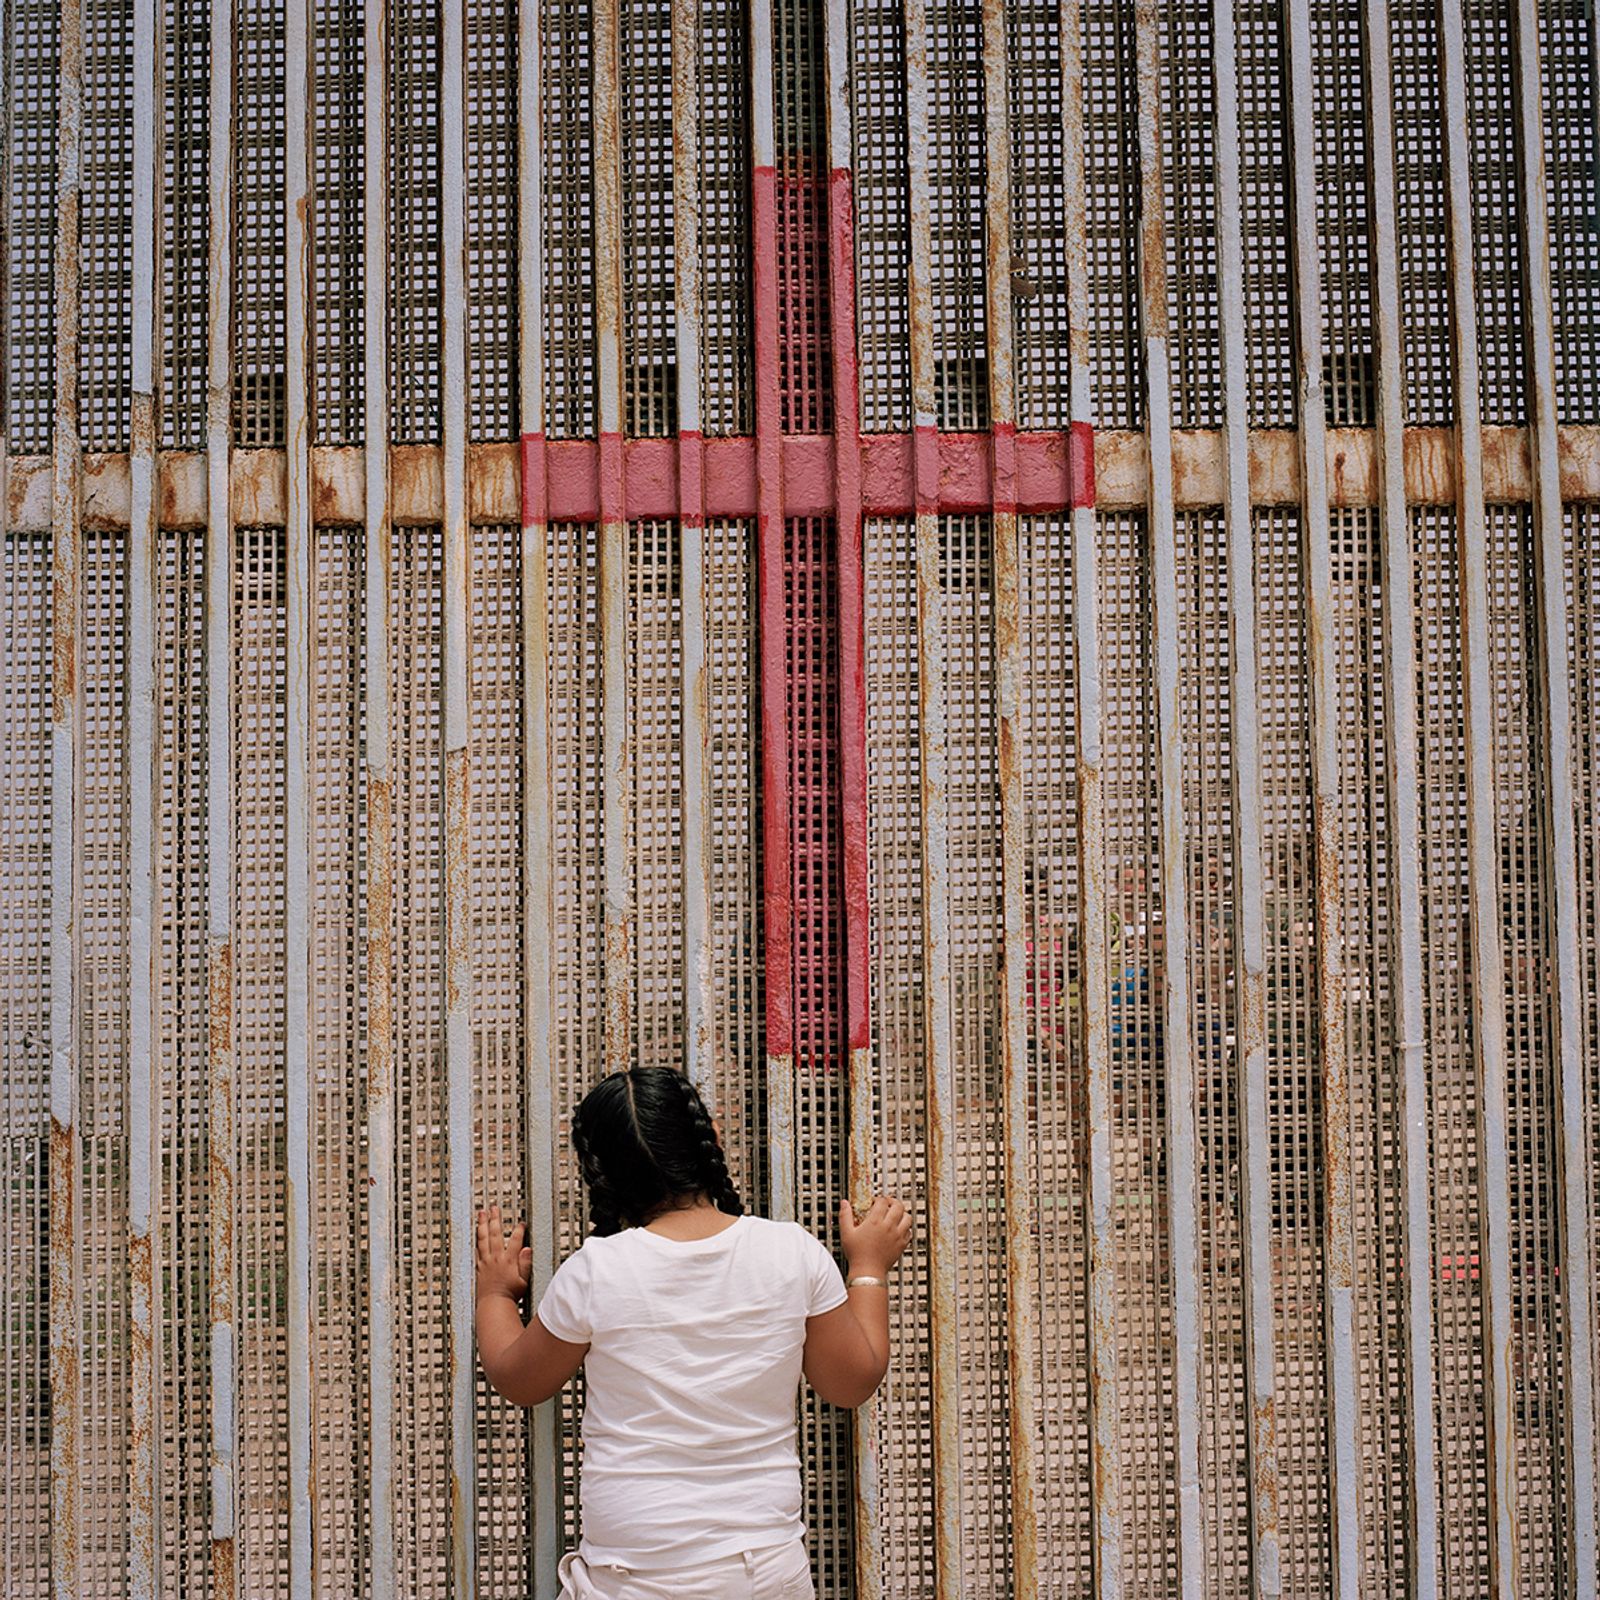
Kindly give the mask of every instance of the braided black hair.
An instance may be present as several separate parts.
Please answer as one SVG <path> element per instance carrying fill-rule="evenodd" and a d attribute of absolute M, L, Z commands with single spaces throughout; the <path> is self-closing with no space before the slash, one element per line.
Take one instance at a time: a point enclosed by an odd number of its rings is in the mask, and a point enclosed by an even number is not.
<path fill-rule="evenodd" d="M 668 1067 L 644 1067 L 607 1075 L 585 1095 L 572 1117 L 572 1136 L 587 1194 L 594 1233 L 607 1236 L 627 1227 L 642 1225 L 660 1210 L 702 1194 L 722 1212 L 739 1217 L 746 1209 L 732 1181 L 709 1113 L 697 1089 L 684 1073 Z"/>

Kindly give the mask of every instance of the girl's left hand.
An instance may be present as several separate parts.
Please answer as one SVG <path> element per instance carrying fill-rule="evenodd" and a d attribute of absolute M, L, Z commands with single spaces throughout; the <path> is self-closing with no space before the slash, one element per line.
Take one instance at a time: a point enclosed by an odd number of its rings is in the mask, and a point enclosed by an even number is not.
<path fill-rule="evenodd" d="M 501 1296 L 520 1302 L 527 1293 L 531 1277 L 532 1251 L 524 1244 L 525 1224 L 517 1223 L 508 1239 L 504 1233 L 499 1207 L 491 1207 L 479 1212 L 476 1227 L 476 1291 L 478 1298 Z"/>

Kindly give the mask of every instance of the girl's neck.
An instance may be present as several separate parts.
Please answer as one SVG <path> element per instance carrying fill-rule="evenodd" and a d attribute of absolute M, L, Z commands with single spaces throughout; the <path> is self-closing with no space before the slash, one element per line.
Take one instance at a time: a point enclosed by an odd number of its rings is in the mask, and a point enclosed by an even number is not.
<path fill-rule="evenodd" d="M 689 1239 L 708 1237 L 730 1224 L 733 1219 L 727 1217 L 709 1200 L 702 1195 L 691 1201 L 667 1204 L 645 1219 L 643 1225 L 650 1231 L 672 1238 Z"/>

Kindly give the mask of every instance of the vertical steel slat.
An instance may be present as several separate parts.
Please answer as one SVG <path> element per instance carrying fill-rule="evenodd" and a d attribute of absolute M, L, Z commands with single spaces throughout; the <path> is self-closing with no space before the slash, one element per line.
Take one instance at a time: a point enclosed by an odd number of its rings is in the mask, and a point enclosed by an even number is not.
<path fill-rule="evenodd" d="M 82 0 L 63 0 L 60 11 L 54 277 L 56 378 L 52 421 L 52 625 L 50 1022 L 49 1325 L 51 1522 L 51 1584 L 54 1595 L 75 1600 L 79 1574 L 79 1399 L 80 1395 L 79 1246 L 76 996 L 79 978 L 79 802 L 85 706 L 78 671 L 82 642 L 82 494 L 78 391 L 79 228 L 83 78 Z"/>
<path fill-rule="evenodd" d="M 458 5 L 443 5 L 440 74 L 442 428 L 443 452 L 443 695 L 445 891 L 445 1047 L 447 1080 L 451 1392 L 451 1549 L 455 1600 L 471 1600 L 477 1579 L 473 1229 L 474 1169 L 473 1043 L 471 1034 L 469 740 L 468 674 L 471 656 L 470 605 L 471 551 L 466 473 L 467 455 L 465 230 L 466 206 L 464 9 Z"/>
<path fill-rule="evenodd" d="M 207 709 L 206 855 L 207 863 L 207 1162 L 211 1411 L 210 1469 L 212 1582 L 216 1600 L 232 1600 L 237 1586 L 236 1505 L 237 1415 L 235 1385 L 237 1337 L 234 1273 L 237 1176 L 234 1104 L 232 891 L 233 830 L 232 657 L 233 530 L 231 488 L 233 142 L 232 135 L 233 18 L 226 5 L 211 15 L 208 97 L 208 195 L 209 203 L 206 398 L 205 662 Z"/>
<path fill-rule="evenodd" d="M 1029 1032 L 1025 999 L 1027 822 L 1023 797 L 1022 662 L 1016 472 L 1013 332 L 1010 138 L 1005 0 L 984 0 L 982 56 L 985 129 L 985 295 L 991 471 L 994 501 L 992 528 L 1003 942 L 1000 1018 L 1004 1155 L 1009 1452 L 1014 1592 L 1017 1600 L 1037 1600 L 1039 1592 L 1038 1514 L 1041 1424 L 1038 1376 L 1040 1369 L 1036 1183 L 1030 1159 Z"/>
<path fill-rule="evenodd" d="M 672 160 L 678 457 L 682 680 L 682 835 L 686 1070 L 710 1105 L 714 1090 L 711 922 L 710 783 L 710 689 L 707 660 L 706 536 L 702 468 L 700 382 L 703 315 L 701 265 L 699 7 L 695 0 L 671 0 Z"/>
<path fill-rule="evenodd" d="M 1518 0 L 1514 16 L 1514 57 L 1516 62 L 1523 288 L 1530 404 L 1539 656 L 1543 742 L 1548 761 L 1544 793 L 1554 894 L 1555 1005 L 1553 1009 L 1559 1210 L 1562 1220 L 1560 1271 L 1564 1294 L 1566 1396 L 1564 1449 L 1569 1503 L 1567 1542 L 1575 1600 L 1594 1600 L 1597 1585 L 1596 1408 L 1588 1184 L 1590 1166 L 1585 1111 L 1577 850 L 1563 525 L 1555 380 L 1548 193 L 1544 160 L 1538 7 L 1534 0 Z"/>
<path fill-rule="evenodd" d="M 840 772 L 843 844 L 844 928 L 847 945 L 848 1128 L 845 1178 L 848 1195 L 864 1196 L 873 1188 L 876 1112 L 870 1039 L 869 936 L 866 735 L 865 586 L 861 481 L 859 377 L 855 258 L 855 188 L 849 91 L 850 23 L 847 0 L 828 0 L 824 23 L 824 85 L 829 174 L 829 277 L 836 454 L 835 458 L 840 707 Z M 883 1576 L 883 1490 L 879 1449 L 879 1392 L 860 1407 L 854 1429 L 852 1527 L 855 1591 L 859 1600 L 881 1600 Z"/>
<path fill-rule="evenodd" d="M 310 184 L 309 151 L 310 0 L 288 0 L 285 9 L 285 429 L 287 460 L 285 511 L 287 676 L 286 766 L 285 1008 L 286 1154 L 288 1477 L 289 1580 L 291 1600 L 309 1600 L 314 1554 L 311 1485 L 311 1366 L 310 1009 L 310 818 L 314 552 L 310 476 Z"/>
<path fill-rule="evenodd" d="M 1179 1592 L 1188 1600 L 1200 1593 L 1205 1580 L 1199 1455 L 1199 1364 L 1200 1346 L 1195 1095 L 1191 1016 L 1190 931 L 1182 726 L 1179 704 L 1179 618 L 1176 563 L 1164 191 L 1160 118 L 1160 20 L 1153 0 L 1139 0 L 1135 13 L 1138 106 L 1140 310 L 1145 371 L 1145 422 L 1149 478 L 1147 521 L 1153 589 L 1161 833 L 1164 1070 L 1168 1151 L 1168 1221 L 1173 1303 L 1173 1349 L 1179 1532 Z"/>
<path fill-rule="evenodd" d="M 787 669 L 785 646 L 787 624 L 778 337 L 778 296 L 772 0 L 755 0 L 750 10 L 753 283 L 755 351 L 754 374 L 758 499 L 758 599 L 761 666 L 761 718 L 766 979 L 766 1058 L 768 1189 L 770 1213 L 775 1220 L 794 1220 L 796 1207 L 793 952 Z"/>
<path fill-rule="evenodd" d="M 1348 1072 L 1340 883 L 1340 803 L 1337 734 L 1338 700 L 1323 385 L 1323 338 L 1317 232 L 1314 104 L 1308 0 L 1291 0 L 1287 13 L 1293 234 L 1299 446 L 1307 591 L 1315 852 L 1315 962 L 1319 994 L 1315 1019 L 1322 1089 L 1326 1369 L 1331 1415 L 1329 1446 L 1333 1514 L 1334 1600 L 1355 1600 L 1361 1591 L 1356 1409 L 1358 1400 L 1354 1330 L 1354 1215 L 1351 1188 L 1351 1103 Z"/>
<path fill-rule="evenodd" d="M 934 1560 L 936 1600 L 957 1600 L 962 1582 L 962 1484 L 955 1153 L 957 1138 L 950 971 L 947 721 L 941 525 L 938 513 L 938 450 L 933 333 L 929 95 L 926 0 L 904 0 L 904 52 L 909 180 L 909 285 L 910 373 L 913 398 L 918 678 L 917 716 L 923 838 L 924 989 L 927 1114 L 927 1202 L 929 1221 Z"/>
<path fill-rule="evenodd" d="M 1489 622 L 1477 308 L 1475 292 L 1462 0 L 1440 0 L 1441 73 L 1456 409 L 1454 452 L 1462 619 L 1470 921 L 1473 1068 L 1477 1082 L 1478 1181 L 1481 1187 L 1482 1276 L 1492 1586 L 1496 1596 L 1514 1600 L 1520 1589 L 1515 1541 L 1516 1483 L 1511 1416 L 1510 1190 L 1503 951 L 1498 902 L 1494 770 L 1495 714 Z"/>
<path fill-rule="evenodd" d="M 1262 797 L 1253 534 L 1249 477 L 1248 364 L 1244 286 L 1240 118 L 1233 0 L 1217 0 L 1212 12 L 1217 128 L 1217 238 L 1225 432 L 1224 505 L 1228 531 L 1233 662 L 1231 679 L 1236 943 L 1238 966 L 1238 1103 L 1244 1110 L 1241 1157 L 1246 1309 L 1245 1325 L 1252 1538 L 1251 1589 L 1258 1600 L 1275 1600 L 1281 1591 L 1278 1509 L 1279 1484 L 1275 1393 L 1276 1369 L 1271 1262 L 1271 1163 L 1266 1065 L 1265 893 L 1261 839 Z"/>
<path fill-rule="evenodd" d="M 1123 1591 L 1114 1238 L 1111 1211 L 1112 1178 L 1108 928 L 1107 920 L 1102 682 L 1099 623 L 1098 522 L 1093 505 L 1072 508 L 1078 810 L 1080 926 L 1082 939 L 1081 1040 L 1088 1117 L 1087 1158 L 1088 1353 L 1090 1386 L 1092 1575 L 1096 1600 L 1120 1600 Z M 1092 438 L 1093 396 L 1090 353 L 1081 0 L 1061 0 L 1061 46 L 1065 240 L 1069 326 L 1069 408 L 1074 437 Z"/>
<path fill-rule="evenodd" d="M 1391 834 L 1390 914 L 1394 935 L 1392 988 L 1393 1034 L 1400 1057 L 1400 1161 L 1405 1199 L 1402 1233 L 1406 1277 L 1404 1307 L 1408 1578 L 1414 1600 L 1436 1600 L 1439 1590 L 1439 1533 L 1430 1212 L 1427 1059 L 1422 929 L 1416 661 L 1413 589 L 1414 560 L 1404 478 L 1403 344 L 1398 303 L 1399 257 L 1394 169 L 1395 145 L 1388 0 L 1370 0 L 1364 32 L 1372 216 L 1379 512 L 1382 523 L 1387 817 Z"/>
<path fill-rule="evenodd" d="M 156 521 L 154 360 L 156 347 L 158 142 L 157 21 L 154 0 L 135 0 L 132 21 L 132 85 L 130 517 L 127 657 L 129 797 L 129 883 L 128 1098 L 129 1138 L 128 1247 L 130 1282 L 128 1591 L 133 1600 L 153 1600 L 156 1588 L 157 1512 L 155 1403 L 159 1388 L 159 1285 L 152 1225 L 153 1174 L 159 1160 L 160 1051 L 157 1047 L 155 1000 L 159 951 L 156 887 L 160 830 L 158 764 L 159 682 L 156 666 L 157 525 Z"/>
<path fill-rule="evenodd" d="M 532 1293 L 536 1305 L 557 1264 L 554 1074 L 551 1048 L 553 895 L 551 865 L 549 630 L 544 444 L 545 423 L 543 205 L 543 126 L 541 0 L 518 0 L 518 26 L 518 374 L 524 459 L 522 478 L 522 581 L 524 717 L 524 911 L 525 1055 L 529 1240 L 534 1251 Z M 554 1398 L 534 1411 L 529 1423 L 534 1600 L 553 1600 L 562 1519 L 558 1486 L 562 1446 L 560 1402 Z"/>
<path fill-rule="evenodd" d="M 620 90 L 620 0 L 593 0 L 594 241 L 600 480 L 600 572 L 603 687 L 602 703 L 604 792 L 603 827 L 605 1040 L 604 1070 L 626 1069 L 633 1059 L 632 1014 L 634 942 L 631 897 L 632 785 L 627 696 L 627 532 L 623 505 L 622 364 L 623 339 Z"/>
<path fill-rule="evenodd" d="M 364 609 L 367 872 L 367 1130 L 368 1316 L 370 1329 L 368 1518 L 372 1593 L 394 1593 L 398 1496 L 395 1478 L 396 1148 L 393 992 L 394 983 L 392 681 L 388 618 L 392 579 L 392 538 L 389 447 L 390 425 L 388 354 L 389 288 L 389 38 L 387 5 L 371 3 L 364 12 L 364 147 L 363 208 L 365 573 Z"/>

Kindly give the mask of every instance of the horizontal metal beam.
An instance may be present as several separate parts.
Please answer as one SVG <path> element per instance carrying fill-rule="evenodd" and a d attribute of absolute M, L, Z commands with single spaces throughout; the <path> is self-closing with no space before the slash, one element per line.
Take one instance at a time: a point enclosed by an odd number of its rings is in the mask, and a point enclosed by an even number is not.
<path fill-rule="evenodd" d="M 1016 504 L 997 508 L 1041 513 L 1091 504 L 1107 510 L 1136 509 L 1148 504 L 1147 454 L 1142 431 L 1098 430 L 1093 435 L 1093 460 L 1064 430 L 1016 433 Z M 596 521 L 599 516 L 600 447 L 596 441 L 550 441 L 531 434 L 525 439 L 468 446 L 468 506 L 473 523 L 520 522 L 525 484 L 541 490 L 550 521 Z M 669 437 L 625 441 L 623 502 L 627 517 L 653 518 L 679 515 L 678 441 Z M 869 516 L 906 515 L 914 509 L 912 434 L 865 434 L 860 441 L 862 510 Z M 939 512 L 957 514 L 993 510 L 991 444 L 985 432 L 939 435 Z M 705 441 L 703 488 L 708 518 L 754 516 L 758 499 L 755 440 L 734 436 Z M 1225 504 L 1226 429 L 1173 431 L 1173 506 L 1179 510 Z M 781 439 L 786 508 L 792 515 L 832 515 L 836 498 L 835 444 L 829 435 L 798 435 Z M 1377 506 L 1382 500 L 1378 429 L 1327 430 L 1329 505 L 1334 508 Z M 282 526 L 285 514 L 286 456 L 282 450 L 234 450 L 231 460 L 232 516 L 240 526 Z M 391 447 L 391 506 L 396 525 L 437 523 L 443 515 L 443 456 L 437 445 Z M 357 446 L 312 449 L 312 504 L 319 525 L 365 521 L 365 451 Z M 1453 434 L 1448 428 L 1412 427 L 1403 436 L 1405 496 L 1410 505 L 1453 505 L 1456 498 Z M 1289 505 L 1299 502 L 1299 443 L 1295 430 L 1259 429 L 1248 436 L 1250 504 Z M 206 453 L 166 450 L 157 454 L 160 526 L 170 529 L 204 528 L 206 519 Z M 1533 465 L 1526 427 L 1483 427 L 1484 498 L 1491 503 L 1527 503 L 1533 498 Z M 130 457 L 120 453 L 87 453 L 83 465 L 84 526 L 91 530 L 125 530 L 131 515 Z M 1559 490 L 1564 502 L 1600 500 L 1600 425 L 1569 425 L 1557 429 Z M 50 456 L 18 455 L 8 461 L 9 526 L 17 532 L 46 532 L 50 526 Z"/>

